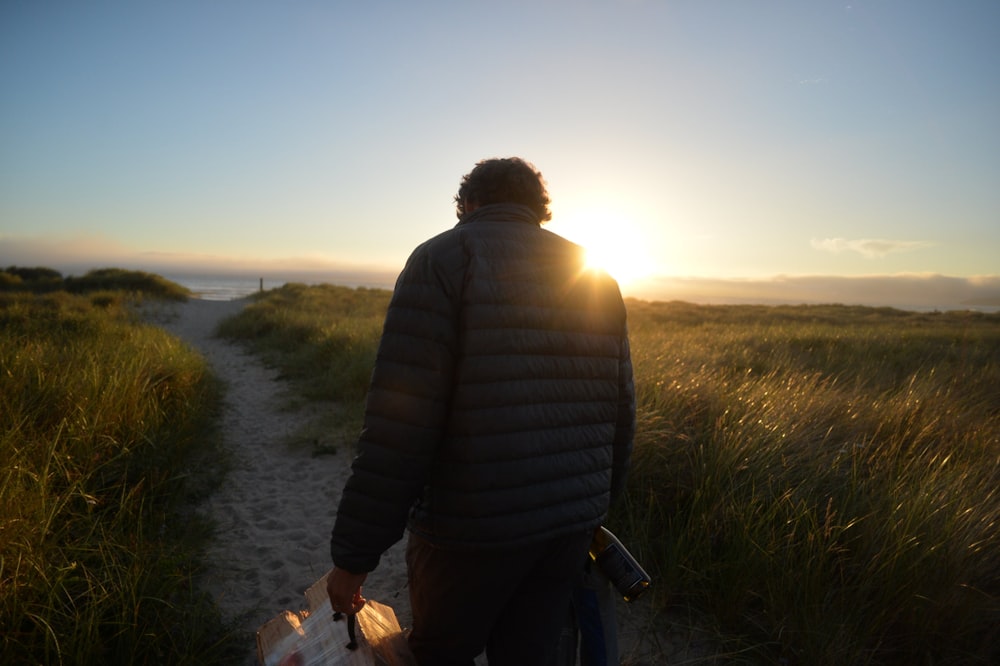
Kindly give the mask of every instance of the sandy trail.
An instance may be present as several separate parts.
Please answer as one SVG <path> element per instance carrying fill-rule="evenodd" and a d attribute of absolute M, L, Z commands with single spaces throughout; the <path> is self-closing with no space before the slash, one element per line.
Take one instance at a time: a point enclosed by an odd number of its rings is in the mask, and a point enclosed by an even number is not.
<path fill-rule="evenodd" d="M 319 416 L 318 406 L 290 409 L 289 385 L 278 378 L 278 373 L 237 344 L 213 337 L 218 322 L 242 309 L 244 301 L 211 301 L 191 299 L 163 318 L 161 325 L 199 351 L 226 386 L 221 422 L 224 445 L 233 455 L 233 468 L 201 509 L 217 523 L 216 538 L 209 548 L 206 587 L 219 604 L 225 618 L 234 621 L 251 633 L 283 610 L 303 608 L 305 590 L 330 569 L 329 538 L 340 493 L 349 472 L 351 457 L 350 442 L 338 447 L 335 455 L 314 456 L 305 448 L 287 444 L 308 421 Z M 365 595 L 393 607 L 402 626 L 410 625 L 402 542 L 383 557 L 382 565 L 365 586 Z M 255 646 L 250 641 L 245 664 L 257 664 Z"/>
<path fill-rule="evenodd" d="M 240 311 L 246 301 L 212 301 L 191 299 L 185 303 L 169 307 L 156 318 L 159 324 L 200 352 L 226 387 L 221 423 L 224 446 L 232 453 L 233 467 L 201 509 L 217 524 L 216 536 L 208 551 L 208 573 L 203 584 L 216 600 L 225 618 L 251 633 L 284 610 L 303 608 L 305 590 L 330 569 L 329 536 L 342 488 L 351 468 L 352 442 L 338 443 L 336 455 L 315 456 L 305 447 L 288 445 L 297 432 L 318 416 L 324 407 L 313 405 L 289 409 L 294 397 L 276 369 L 268 367 L 239 345 L 213 336 L 219 321 Z M 697 637 L 674 623 L 650 615 L 648 599 L 631 605 L 617 604 L 622 663 L 637 666 L 668 663 L 700 663 Z M 388 551 L 364 585 L 365 596 L 392 607 L 403 629 L 412 625 L 406 581 L 405 538 Z M 242 664 L 257 664 L 256 649 L 250 637 Z"/>

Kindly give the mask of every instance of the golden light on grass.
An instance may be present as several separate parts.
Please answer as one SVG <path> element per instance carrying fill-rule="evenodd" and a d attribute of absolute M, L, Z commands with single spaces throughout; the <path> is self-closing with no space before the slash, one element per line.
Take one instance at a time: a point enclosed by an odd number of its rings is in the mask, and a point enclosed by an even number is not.
<path fill-rule="evenodd" d="M 1000 506 L 996 386 L 1000 385 L 1000 317 L 971 311 L 921 313 L 859 306 L 712 306 L 631 299 L 627 305 L 639 418 L 628 484 L 608 523 L 633 547 L 655 580 L 648 602 L 657 614 L 683 606 L 701 644 L 724 660 L 746 654 L 745 663 L 776 663 L 784 653 L 802 664 L 999 664 L 996 644 Z M 87 666 L 109 663 L 160 663 L 163 654 L 208 665 L 232 662 L 215 632 L 216 612 L 177 590 L 198 590 L 190 579 L 199 567 L 176 569 L 189 553 L 170 506 L 189 506 L 182 494 L 154 503 L 151 495 L 192 472 L 215 428 L 200 433 L 195 406 L 211 406 L 212 383 L 202 383 L 208 365 L 179 341 L 129 316 L 100 283 L 97 297 L 64 293 L 0 294 L 0 400 L 9 428 L 0 434 L 0 522 L 13 535 L 0 544 L 0 612 L 0 626 L 19 629 L 0 635 L 4 663 L 64 662 Z M 341 401 L 356 433 L 390 291 L 329 285 L 289 284 L 265 293 L 219 329 L 222 336 L 271 357 L 303 397 Z M 628 263 L 643 249 L 644 239 L 623 229 L 628 210 L 619 217 L 594 213 L 592 227 L 580 222 L 574 239 L 598 247 L 617 234 Z"/>

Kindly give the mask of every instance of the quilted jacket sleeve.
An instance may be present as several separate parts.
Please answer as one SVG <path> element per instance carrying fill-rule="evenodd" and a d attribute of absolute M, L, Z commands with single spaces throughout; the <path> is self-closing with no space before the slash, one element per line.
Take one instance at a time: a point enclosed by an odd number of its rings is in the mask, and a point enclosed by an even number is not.
<path fill-rule="evenodd" d="M 365 419 L 350 477 L 343 492 L 331 540 L 331 555 L 336 566 L 355 573 L 373 571 L 382 553 L 402 537 L 410 508 L 422 491 L 442 436 L 452 391 L 456 345 L 456 312 L 461 279 L 459 269 L 448 275 L 440 266 L 462 266 L 461 257 L 450 256 L 445 263 L 436 260 L 436 253 L 461 254 L 460 247 L 442 248 L 431 241 L 416 249 L 399 277 L 389 306 L 365 408 Z"/>
<path fill-rule="evenodd" d="M 623 493 L 631 456 L 636 428 L 636 403 L 633 372 L 628 335 L 626 330 L 622 336 L 620 343 L 619 370 L 619 395 L 616 428 L 613 448 L 612 479 L 610 496 L 612 504 Z"/>

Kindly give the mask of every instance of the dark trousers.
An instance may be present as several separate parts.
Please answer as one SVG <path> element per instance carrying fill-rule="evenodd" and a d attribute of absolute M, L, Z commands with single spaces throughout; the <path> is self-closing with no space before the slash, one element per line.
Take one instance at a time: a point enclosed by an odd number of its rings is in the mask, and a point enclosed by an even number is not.
<path fill-rule="evenodd" d="M 485 649 L 490 666 L 548 666 L 553 662 L 574 589 L 582 571 L 592 533 L 586 532 L 562 537 L 520 548 L 479 551 L 456 551 L 437 548 L 412 533 L 406 547 L 413 626 L 409 639 L 410 647 L 421 666 L 471 666 L 475 658 Z"/>
<path fill-rule="evenodd" d="M 610 582 L 597 567 L 588 562 L 580 583 L 575 589 L 573 595 L 573 603 L 575 626 L 579 636 L 579 665 L 584 666 L 615 666 L 619 663 L 614 589 Z"/>

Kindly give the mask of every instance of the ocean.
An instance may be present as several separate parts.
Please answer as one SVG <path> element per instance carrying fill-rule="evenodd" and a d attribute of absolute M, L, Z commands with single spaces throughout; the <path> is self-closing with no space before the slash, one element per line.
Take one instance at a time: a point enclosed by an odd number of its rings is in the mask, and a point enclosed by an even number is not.
<path fill-rule="evenodd" d="M 197 298 L 214 301 L 226 301 L 242 298 L 262 290 L 274 289 L 291 282 L 310 284 L 326 283 L 346 286 L 392 289 L 395 275 L 375 274 L 363 275 L 346 273 L 325 275 L 315 274 L 290 275 L 284 278 L 243 275 L 199 273 L 167 273 L 160 273 L 166 278 L 190 289 Z M 964 303 L 932 305 L 916 304 L 864 303 L 872 308 L 884 305 L 903 310 L 922 312 L 960 310 L 968 310 L 990 313 L 1000 312 L 1000 306 Z M 726 298 L 701 299 L 695 298 L 686 299 L 693 303 L 716 304 L 737 304 L 756 303 L 768 305 L 788 304 L 793 305 L 802 301 L 774 299 Z"/>
<path fill-rule="evenodd" d="M 175 273 L 163 272 L 162 277 L 188 288 L 196 298 L 213 301 L 225 301 L 239 299 L 260 291 L 278 288 L 290 282 L 298 282 L 306 284 L 315 284 L 328 283 L 351 287 L 364 287 L 389 289 L 393 288 L 392 276 L 377 276 L 369 279 L 346 275 L 326 276 L 291 276 L 286 279 L 270 277 L 261 277 L 221 274 L 193 273 Z"/>
<path fill-rule="evenodd" d="M 225 301 L 239 299 L 261 290 L 261 278 L 221 275 L 175 274 L 163 274 L 163 277 L 187 288 L 192 291 L 196 298 L 213 301 Z M 263 280 L 264 289 L 276 288 L 282 286 L 285 282 L 278 282 Z"/>

